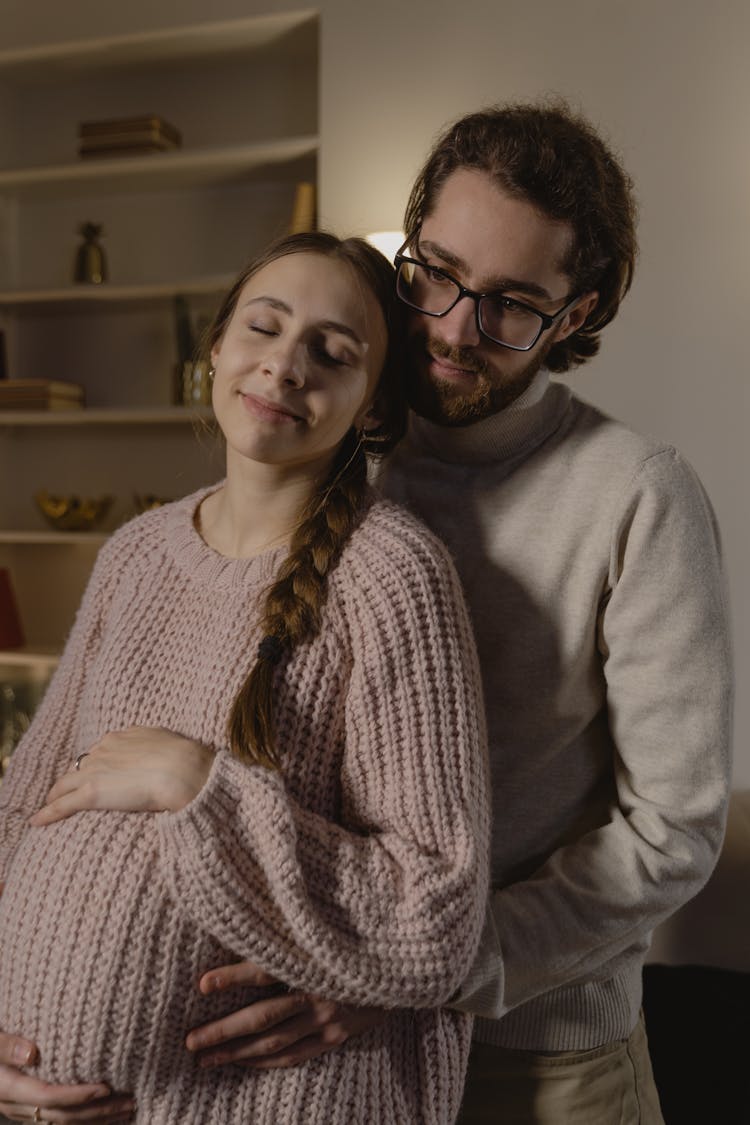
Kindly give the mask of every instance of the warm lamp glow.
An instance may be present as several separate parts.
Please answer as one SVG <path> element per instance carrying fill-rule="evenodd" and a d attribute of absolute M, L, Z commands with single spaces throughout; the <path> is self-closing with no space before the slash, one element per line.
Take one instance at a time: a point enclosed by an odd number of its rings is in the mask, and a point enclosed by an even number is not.
<path fill-rule="evenodd" d="M 403 232 L 399 231 L 380 231 L 371 233 L 366 235 L 366 241 L 373 245 L 391 261 L 405 240 L 405 236 Z"/>

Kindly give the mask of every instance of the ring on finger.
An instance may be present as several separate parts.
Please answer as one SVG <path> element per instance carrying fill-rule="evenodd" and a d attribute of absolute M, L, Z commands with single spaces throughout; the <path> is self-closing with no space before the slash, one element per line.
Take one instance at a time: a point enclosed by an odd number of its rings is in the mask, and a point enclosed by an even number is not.
<path fill-rule="evenodd" d="M 83 752 L 75 758 L 74 768 L 76 771 L 80 771 L 82 761 L 85 757 L 89 756 L 89 752 Z"/>

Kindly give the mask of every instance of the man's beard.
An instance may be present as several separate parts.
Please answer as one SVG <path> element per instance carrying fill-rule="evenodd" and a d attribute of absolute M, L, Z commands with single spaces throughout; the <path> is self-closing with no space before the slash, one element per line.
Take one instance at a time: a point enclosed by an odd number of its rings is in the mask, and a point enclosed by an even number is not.
<path fill-rule="evenodd" d="M 427 353 L 475 375 L 475 383 L 469 391 L 463 391 L 451 383 L 432 377 L 420 369 L 413 360 L 407 373 L 407 399 L 415 413 L 435 423 L 456 427 L 467 426 L 498 413 L 521 395 L 529 386 L 544 363 L 551 345 L 544 345 L 525 366 L 508 377 L 490 371 L 485 361 L 470 348 L 452 348 L 441 340 L 421 333 L 411 339 L 412 351 L 423 357 Z"/>

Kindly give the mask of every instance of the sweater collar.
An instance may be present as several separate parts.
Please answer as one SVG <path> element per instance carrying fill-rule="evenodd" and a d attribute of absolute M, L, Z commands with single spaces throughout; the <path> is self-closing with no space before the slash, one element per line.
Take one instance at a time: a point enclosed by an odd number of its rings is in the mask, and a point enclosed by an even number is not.
<path fill-rule="evenodd" d="M 463 427 L 450 427 L 437 424 L 411 414 L 409 426 L 409 444 L 414 452 L 425 454 L 446 462 L 470 464 L 512 460 L 520 454 L 525 456 L 544 441 L 560 424 L 569 406 L 571 393 L 566 385 L 551 381 L 548 370 L 540 370 L 524 393 L 507 407 L 496 414 L 471 425 Z"/>
<path fill-rule="evenodd" d="M 182 570 L 190 574 L 194 581 L 216 588 L 234 588 L 250 586 L 259 583 L 266 584 L 274 578 L 281 563 L 288 553 L 287 546 L 271 548 L 259 555 L 248 559 L 237 559 L 221 555 L 203 540 L 196 526 L 197 511 L 202 500 L 222 485 L 224 481 L 219 481 L 167 506 L 165 513 L 166 538 L 174 558 Z"/>

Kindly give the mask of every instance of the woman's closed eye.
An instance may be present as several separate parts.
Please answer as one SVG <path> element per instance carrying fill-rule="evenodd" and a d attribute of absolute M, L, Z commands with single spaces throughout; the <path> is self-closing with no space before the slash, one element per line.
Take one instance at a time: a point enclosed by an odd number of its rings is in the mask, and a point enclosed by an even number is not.
<path fill-rule="evenodd" d="M 325 345 L 313 345 L 313 352 L 317 359 L 325 365 L 339 367 L 347 366 L 351 363 L 348 355 L 329 350 Z"/>

